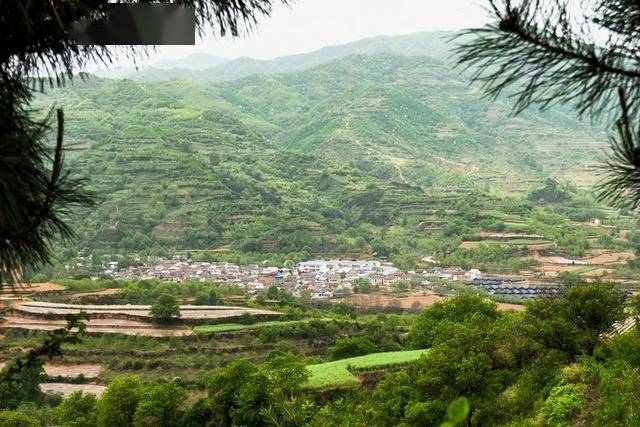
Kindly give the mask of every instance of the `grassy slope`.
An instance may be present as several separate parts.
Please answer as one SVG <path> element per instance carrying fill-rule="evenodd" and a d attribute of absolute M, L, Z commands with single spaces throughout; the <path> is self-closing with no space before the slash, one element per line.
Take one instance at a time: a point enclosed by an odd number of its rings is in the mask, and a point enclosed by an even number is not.
<path fill-rule="evenodd" d="M 353 384 L 358 382 L 357 378 L 353 375 L 352 371 L 364 370 L 374 368 L 383 368 L 408 363 L 421 357 L 428 350 L 412 350 L 408 351 L 389 352 L 377 353 L 313 365 L 308 365 L 307 368 L 310 372 L 310 376 L 307 385 L 308 388 L 315 388 L 332 387 Z"/>

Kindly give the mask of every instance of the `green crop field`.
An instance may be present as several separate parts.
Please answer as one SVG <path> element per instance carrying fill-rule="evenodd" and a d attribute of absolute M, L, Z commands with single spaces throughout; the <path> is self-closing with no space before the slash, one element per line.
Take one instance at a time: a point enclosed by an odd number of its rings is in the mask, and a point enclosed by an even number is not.
<path fill-rule="evenodd" d="M 307 366 L 310 373 L 309 379 L 307 383 L 307 388 L 320 388 L 332 386 L 339 386 L 353 384 L 359 382 L 352 372 L 377 368 L 382 368 L 395 366 L 411 362 L 421 357 L 428 350 L 412 350 L 410 351 L 405 351 L 374 353 L 372 354 Z"/>
<path fill-rule="evenodd" d="M 582 267 L 573 271 L 572 272 L 572 273 L 577 274 L 581 274 L 586 273 L 590 271 L 594 270 L 597 268 L 594 266 L 586 266 Z"/>

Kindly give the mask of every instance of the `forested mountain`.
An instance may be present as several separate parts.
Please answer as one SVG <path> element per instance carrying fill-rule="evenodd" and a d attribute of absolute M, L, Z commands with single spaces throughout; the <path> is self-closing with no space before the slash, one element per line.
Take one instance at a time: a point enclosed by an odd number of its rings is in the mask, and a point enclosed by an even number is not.
<path fill-rule="evenodd" d="M 248 253 L 276 253 L 299 259 L 316 254 L 358 255 L 363 253 L 387 255 L 414 244 L 435 211 L 457 207 L 481 209 L 482 202 L 464 195 L 486 194 L 489 189 L 505 194 L 523 192 L 550 175 L 570 178 L 580 184 L 594 181 L 588 168 L 604 145 L 602 135 L 560 108 L 545 113 L 529 112 L 512 118 L 508 102 L 481 99 L 480 92 L 442 60 L 417 54 L 430 50 L 442 58 L 441 34 L 427 33 L 398 38 L 377 38 L 276 61 L 283 68 L 299 68 L 354 51 L 404 50 L 413 57 L 388 54 L 350 55 L 302 71 L 256 75 L 216 84 L 174 79 L 158 82 L 90 78 L 44 94 L 37 101 L 38 106 L 63 105 L 67 114 L 66 139 L 75 149 L 68 155 L 73 172 L 88 176 L 100 202 L 78 222 L 80 248 L 127 251 L 169 248 L 219 248 Z M 435 249 L 426 243 L 425 253 Z"/>

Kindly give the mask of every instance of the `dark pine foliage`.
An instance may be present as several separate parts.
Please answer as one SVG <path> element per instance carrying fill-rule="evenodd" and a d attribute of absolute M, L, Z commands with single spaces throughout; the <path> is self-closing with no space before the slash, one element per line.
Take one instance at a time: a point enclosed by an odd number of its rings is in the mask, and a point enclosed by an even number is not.
<path fill-rule="evenodd" d="M 601 167 L 602 179 L 599 185 L 599 198 L 618 206 L 640 207 L 640 124 L 638 118 L 640 107 L 640 3 L 634 0 L 600 0 L 594 3 L 559 0 L 488 0 L 493 22 L 485 27 L 466 31 L 463 35 L 470 37 L 457 50 L 459 64 L 471 69 L 473 80 L 480 83 L 488 96 L 494 98 L 506 92 L 515 100 L 514 109 L 517 114 L 530 106 L 535 105 L 543 109 L 559 103 L 573 105 L 580 115 L 588 115 L 592 119 L 603 118 L 616 121 L 617 137 L 611 137 L 611 150 L 609 160 Z"/>

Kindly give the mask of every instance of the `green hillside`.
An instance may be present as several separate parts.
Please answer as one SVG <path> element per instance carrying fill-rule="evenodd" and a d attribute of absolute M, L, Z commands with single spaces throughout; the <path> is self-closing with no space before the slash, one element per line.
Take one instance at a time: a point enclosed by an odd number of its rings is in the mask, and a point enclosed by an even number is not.
<path fill-rule="evenodd" d="M 506 102 L 490 103 L 446 64 L 433 58 L 381 54 L 348 56 L 304 71 L 273 75 L 259 75 L 213 85 L 187 81 L 140 82 L 92 77 L 39 97 L 35 106 L 63 105 L 67 115 L 66 140 L 75 149 L 68 154 L 73 172 L 89 177 L 99 203 L 76 222 L 79 248 L 88 251 L 165 253 L 172 250 L 217 249 L 220 253 L 251 254 L 252 259 L 275 257 L 298 259 L 316 255 L 358 256 L 367 255 L 390 256 L 398 262 L 446 249 L 458 243 L 442 234 L 442 226 L 452 219 L 445 214 L 465 210 L 475 223 L 496 218 L 479 214 L 496 208 L 495 194 L 522 194 L 549 176 L 570 177 L 580 185 L 593 182 L 588 166 L 599 155 L 601 136 L 560 109 L 546 113 L 528 112 L 514 119 Z M 71 256 L 77 248 L 68 248 L 65 257 Z"/>

